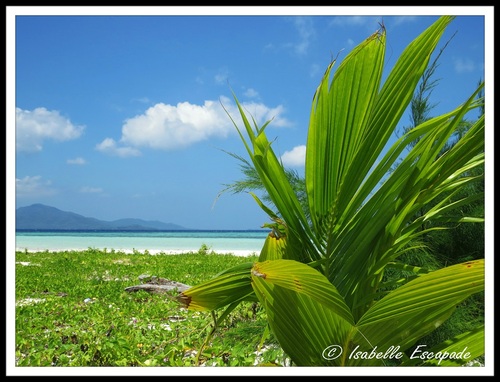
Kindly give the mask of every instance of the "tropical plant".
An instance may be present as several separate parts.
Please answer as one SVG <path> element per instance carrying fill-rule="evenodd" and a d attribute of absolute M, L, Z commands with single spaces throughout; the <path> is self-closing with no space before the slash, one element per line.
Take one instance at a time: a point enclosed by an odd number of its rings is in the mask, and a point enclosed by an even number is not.
<path fill-rule="evenodd" d="M 179 294 L 178 298 L 188 309 L 212 311 L 215 321 L 214 330 L 241 301 L 258 301 L 266 310 L 269 330 L 296 366 L 441 365 L 454 367 L 484 354 L 484 326 L 464 333 L 430 349 L 412 349 L 419 339 L 431 333 L 450 317 L 460 303 L 484 290 L 484 258 L 432 270 L 401 263 L 400 259 L 410 244 L 427 232 L 440 229 L 450 222 L 483 222 L 481 217 L 461 216 L 456 210 L 484 197 L 482 193 L 456 198 L 462 188 L 482 179 L 482 175 L 467 175 L 484 163 L 484 116 L 480 117 L 445 154 L 440 153 L 466 113 L 482 106 L 483 100 L 476 97 L 483 84 L 464 103 L 448 113 L 431 118 L 405 133 L 387 149 L 388 144 L 443 33 L 455 17 L 441 16 L 408 45 L 382 85 L 383 60 L 385 54 L 386 32 L 383 26 L 351 51 L 333 73 L 334 61 L 330 63 L 313 97 L 306 149 L 305 178 L 309 217 L 305 213 L 264 131 L 270 121 L 259 127 L 254 119 L 251 124 L 238 100 L 234 95 L 244 126 L 244 132 L 233 121 L 247 150 L 249 157 L 277 211 L 273 210 L 255 195 L 254 199 L 273 221 L 266 225 L 271 229 L 257 261 L 232 268 Z M 395 279 L 385 277 L 393 268 L 411 271 L 407 278 Z M 433 221 L 432 228 L 421 229 L 425 221 Z"/>
<path fill-rule="evenodd" d="M 451 40 L 450 38 L 446 43 L 439 51 L 422 75 L 416 90 L 410 103 L 410 126 L 403 127 L 403 132 L 407 132 L 417 126 L 430 119 L 430 112 L 438 105 L 435 103 L 430 104 L 430 96 L 440 80 L 433 78 L 439 65 L 438 61 Z M 416 140 L 409 145 L 412 146 L 416 145 Z"/>
<path fill-rule="evenodd" d="M 240 162 L 240 168 L 243 175 L 243 179 L 234 182 L 230 184 L 225 184 L 225 188 L 218 193 L 216 201 L 223 193 L 230 192 L 234 194 L 245 192 L 251 192 L 260 191 L 264 194 L 261 197 L 262 200 L 272 205 L 272 200 L 267 193 L 264 185 L 261 180 L 257 171 L 253 165 L 245 158 L 232 152 L 226 152 Z M 307 217 L 309 217 L 307 195 L 304 177 L 300 176 L 296 170 L 288 168 L 284 169 L 288 181 L 294 190 L 301 205 Z"/>

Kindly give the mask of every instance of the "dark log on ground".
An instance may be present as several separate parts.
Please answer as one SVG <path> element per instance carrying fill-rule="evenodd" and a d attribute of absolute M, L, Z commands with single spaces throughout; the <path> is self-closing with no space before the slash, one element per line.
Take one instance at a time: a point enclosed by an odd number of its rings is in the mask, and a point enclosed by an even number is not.
<path fill-rule="evenodd" d="M 173 291 L 182 292 L 190 288 L 191 286 L 178 282 L 154 276 L 142 275 L 138 277 L 142 281 L 146 280 L 147 282 L 142 284 L 129 287 L 125 288 L 125 291 L 130 292 L 135 292 L 141 290 L 151 293 L 164 293 Z"/>

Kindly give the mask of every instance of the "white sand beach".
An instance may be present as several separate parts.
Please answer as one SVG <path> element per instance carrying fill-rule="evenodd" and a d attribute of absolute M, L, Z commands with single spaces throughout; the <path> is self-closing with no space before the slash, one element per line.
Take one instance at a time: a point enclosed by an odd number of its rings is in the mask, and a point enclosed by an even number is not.
<path fill-rule="evenodd" d="M 15 245 L 16 251 L 38 252 L 43 251 L 55 252 L 66 251 L 80 251 L 93 249 L 110 252 L 139 253 L 147 252 L 152 255 L 163 254 L 204 253 L 231 254 L 238 256 L 249 256 L 253 254 L 259 254 L 265 242 L 266 232 L 204 232 L 195 231 L 191 232 L 63 232 L 17 232 Z"/>
<path fill-rule="evenodd" d="M 167 250 L 159 249 L 124 249 L 94 248 L 100 250 L 105 250 L 108 252 L 121 252 L 127 254 L 131 254 L 138 253 L 142 254 L 146 253 L 150 255 L 178 255 L 190 253 L 195 253 L 199 252 L 199 248 L 195 249 L 171 249 Z M 88 248 L 24 248 L 16 247 L 16 252 L 43 252 L 47 251 L 49 252 L 84 251 L 90 249 Z M 222 250 L 218 250 L 208 249 L 207 254 L 213 253 L 216 254 L 227 254 L 237 256 L 246 257 L 254 255 L 259 255 L 259 251 L 251 250 L 243 250 L 239 249 L 235 250 L 230 250 L 226 249 Z"/>

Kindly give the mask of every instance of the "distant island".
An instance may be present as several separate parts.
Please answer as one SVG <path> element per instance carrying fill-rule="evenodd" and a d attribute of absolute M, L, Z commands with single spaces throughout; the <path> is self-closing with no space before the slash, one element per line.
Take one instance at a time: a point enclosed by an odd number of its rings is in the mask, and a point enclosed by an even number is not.
<path fill-rule="evenodd" d="M 82 231 L 156 231 L 186 230 L 188 229 L 176 224 L 157 221 L 147 221 L 139 219 L 127 218 L 111 221 L 105 221 L 94 218 L 84 216 L 71 212 L 65 211 L 49 206 L 41 204 L 32 204 L 34 205 L 16 208 L 16 231 L 30 230 L 45 231 L 55 230 Z"/>

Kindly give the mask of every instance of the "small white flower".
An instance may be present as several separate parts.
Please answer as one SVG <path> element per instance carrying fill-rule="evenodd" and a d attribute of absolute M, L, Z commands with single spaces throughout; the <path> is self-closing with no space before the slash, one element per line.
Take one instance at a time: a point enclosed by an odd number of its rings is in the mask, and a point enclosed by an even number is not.
<path fill-rule="evenodd" d="M 161 325 L 164 330 L 171 331 L 172 329 L 169 324 L 163 324 Z"/>

